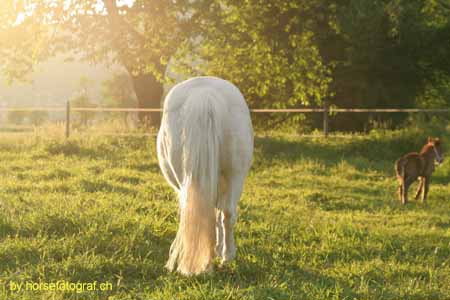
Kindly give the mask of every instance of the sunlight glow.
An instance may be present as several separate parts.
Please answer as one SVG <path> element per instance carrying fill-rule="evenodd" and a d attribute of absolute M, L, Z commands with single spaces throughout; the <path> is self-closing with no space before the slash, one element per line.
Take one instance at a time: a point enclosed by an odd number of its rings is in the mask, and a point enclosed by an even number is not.
<path fill-rule="evenodd" d="M 120 0 L 116 2 L 119 4 L 117 5 L 121 6 L 125 5 L 130 6 L 132 6 L 135 1 L 136 0 Z"/>
<path fill-rule="evenodd" d="M 22 23 L 25 19 L 26 17 L 31 16 L 36 6 L 36 4 L 30 4 L 27 8 L 25 12 L 23 12 L 19 13 L 14 24 L 14 25 L 18 25 Z M 117 0 L 117 6 L 120 7 L 126 6 L 130 7 L 137 1 L 135 0 Z M 101 13 L 104 9 L 104 5 L 102 0 L 97 0 L 97 4 L 95 4 L 95 8 L 97 13 Z M 65 0 L 64 3 L 64 9 L 67 10 L 72 0 Z"/>

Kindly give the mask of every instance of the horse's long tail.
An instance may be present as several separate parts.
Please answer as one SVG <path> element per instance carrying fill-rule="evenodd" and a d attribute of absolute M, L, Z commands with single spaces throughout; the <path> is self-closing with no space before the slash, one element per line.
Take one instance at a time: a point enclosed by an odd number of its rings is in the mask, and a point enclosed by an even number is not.
<path fill-rule="evenodd" d="M 398 192 L 398 196 L 402 204 L 406 204 L 405 191 L 405 167 L 407 163 L 408 160 L 404 157 L 402 157 L 395 162 L 395 170 L 398 182 L 399 182 Z"/>
<path fill-rule="evenodd" d="M 405 174 L 405 166 L 408 160 L 402 157 L 403 158 L 398 159 L 395 163 L 395 170 L 397 178 L 404 178 Z"/>
<path fill-rule="evenodd" d="M 183 105 L 183 114 L 184 124 L 183 133 L 181 138 L 184 145 L 183 151 L 184 181 L 181 188 L 180 197 L 180 220 L 179 229 L 170 250 L 169 259 L 166 266 L 169 270 L 173 270 L 177 264 L 177 271 L 186 275 L 193 275 L 208 271 L 212 264 L 216 239 L 215 223 L 216 225 L 215 210 L 217 199 L 220 161 L 219 154 L 219 149 L 223 132 L 221 116 L 225 113 L 222 106 L 224 103 L 217 96 L 213 90 L 200 90 L 191 94 Z"/>

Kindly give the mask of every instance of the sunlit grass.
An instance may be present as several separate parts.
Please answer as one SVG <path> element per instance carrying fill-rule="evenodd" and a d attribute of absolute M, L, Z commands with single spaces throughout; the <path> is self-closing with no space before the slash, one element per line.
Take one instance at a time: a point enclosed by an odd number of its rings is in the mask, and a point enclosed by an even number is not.
<path fill-rule="evenodd" d="M 434 173 L 428 205 L 414 202 L 405 207 L 400 206 L 395 195 L 396 184 L 393 174 L 393 162 L 402 152 L 418 149 L 422 139 L 417 132 L 388 133 L 350 139 L 333 137 L 327 141 L 319 137 L 307 138 L 284 134 L 257 135 L 254 164 L 239 206 L 239 218 L 236 229 L 238 252 L 237 260 L 226 268 L 216 267 L 215 273 L 194 278 L 187 278 L 167 273 L 163 267 L 177 227 L 177 199 L 161 175 L 157 164 L 154 137 L 103 137 L 80 132 L 65 142 L 60 132 L 55 128 L 55 134 L 45 138 L 40 134 L 22 135 L 9 134 L 0 140 L 0 270 L 1 299 L 120 299 L 428 299 L 450 299 L 450 188 L 449 184 L 450 159 Z M 106 292 L 61 292 L 27 291 L 18 293 L 9 291 L 10 282 L 54 282 L 58 280 L 89 282 L 113 282 L 113 290 Z"/>

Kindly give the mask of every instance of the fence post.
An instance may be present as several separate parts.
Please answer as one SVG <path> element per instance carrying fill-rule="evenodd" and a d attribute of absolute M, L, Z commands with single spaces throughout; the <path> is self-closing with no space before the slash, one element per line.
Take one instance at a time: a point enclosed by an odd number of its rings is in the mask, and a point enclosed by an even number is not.
<path fill-rule="evenodd" d="M 65 135 L 66 139 L 68 139 L 70 135 L 70 101 L 67 101 L 66 106 L 66 120 L 65 125 L 66 123 L 65 131 Z"/>
<path fill-rule="evenodd" d="M 323 107 L 323 129 L 324 137 L 327 138 L 328 136 L 329 130 L 328 126 L 329 128 L 329 105 L 327 100 L 324 100 Z"/>

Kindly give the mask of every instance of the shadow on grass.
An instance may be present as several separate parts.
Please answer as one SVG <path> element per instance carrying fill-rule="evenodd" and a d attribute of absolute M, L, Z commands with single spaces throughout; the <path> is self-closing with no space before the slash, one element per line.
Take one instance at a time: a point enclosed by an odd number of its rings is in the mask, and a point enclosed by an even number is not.
<path fill-rule="evenodd" d="M 233 286 L 237 289 L 245 290 L 249 299 L 306 299 L 311 298 L 312 294 L 316 296 L 326 292 L 330 299 L 334 297 L 341 299 L 357 299 L 359 296 L 351 287 L 348 283 L 328 275 L 322 274 L 309 268 L 298 267 L 296 264 L 297 257 L 283 250 L 277 253 L 278 257 L 274 257 L 275 254 L 257 246 L 250 250 L 255 253 L 256 257 L 249 256 L 242 253 L 238 254 L 237 260 L 233 263 L 233 267 L 222 267 L 216 268 L 215 272 L 208 277 L 199 277 L 200 282 L 207 282 L 211 279 L 222 288 L 229 286 Z"/>
<path fill-rule="evenodd" d="M 430 189 L 432 189 L 433 184 L 445 185 L 449 183 L 450 179 L 450 171 L 447 171 L 446 173 L 448 174 L 442 174 L 446 171 L 442 172 L 438 172 L 441 170 L 437 170 L 439 171 L 432 175 L 430 183 Z"/>
<path fill-rule="evenodd" d="M 105 244 L 105 250 L 99 245 L 95 246 L 96 255 L 101 258 L 95 263 L 86 263 L 80 260 L 75 260 L 69 264 L 70 274 L 73 274 L 71 279 L 75 281 L 88 279 L 97 280 L 113 280 L 116 282 L 122 276 L 124 281 L 123 284 L 128 285 L 133 285 L 133 280 L 146 281 L 153 281 L 167 272 L 164 266 L 170 246 L 171 241 L 165 237 L 156 235 L 146 230 L 140 234 L 139 238 L 134 241 L 132 246 L 125 249 L 120 245 Z"/>
<path fill-rule="evenodd" d="M 44 152 L 52 156 L 56 155 L 73 156 L 83 158 L 95 159 L 99 159 L 118 160 L 118 152 L 114 145 L 104 143 L 95 145 L 95 147 L 89 147 L 84 145 L 77 141 L 72 141 L 51 141 L 44 145 Z"/>
<path fill-rule="evenodd" d="M 390 208 L 394 208 L 398 206 L 394 201 L 386 202 L 382 200 L 378 200 L 364 201 L 359 197 L 355 200 L 353 196 L 356 194 L 352 190 L 352 194 L 349 198 L 333 197 L 323 193 L 317 192 L 309 194 L 305 196 L 305 200 L 307 204 L 321 209 L 325 211 L 344 211 L 348 210 L 357 211 L 376 211 L 384 209 L 388 204 Z M 361 198 L 368 194 L 365 192 L 361 194 Z"/>
<path fill-rule="evenodd" d="M 141 162 L 143 163 L 135 164 L 131 164 L 130 167 L 132 169 L 141 172 L 160 173 L 160 169 L 157 163 L 151 163 Z"/>
<path fill-rule="evenodd" d="M 94 180 L 82 179 L 79 183 L 79 188 L 83 191 L 89 193 L 96 193 L 100 192 L 111 193 L 117 193 L 127 195 L 131 195 L 136 196 L 138 192 L 137 190 L 133 189 L 103 180 L 99 179 Z"/>
<path fill-rule="evenodd" d="M 392 170 L 394 161 L 406 152 L 416 151 L 421 148 L 421 143 L 413 140 L 403 139 L 399 140 L 393 139 L 381 139 L 357 138 L 344 142 L 330 141 L 300 137 L 296 140 L 288 140 L 284 138 L 270 137 L 255 137 L 255 143 L 256 147 L 255 164 L 257 167 L 261 166 L 270 167 L 273 161 L 279 160 L 283 162 L 294 163 L 304 159 L 313 160 L 317 160 L 323 163 L 327 166 L 333 166 L 343 160 L 348 162 L 353 165 L 358 169 L 362 169 L 365 164 L 353 164 L 351 160 L 358 156 L 372 162 L 375 167 L 382 165 L 383 169 L 386 164 L 381 162 L 391 161 Z"/>

